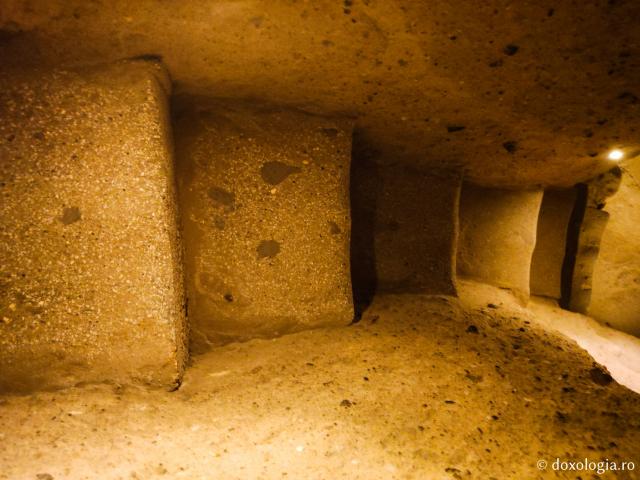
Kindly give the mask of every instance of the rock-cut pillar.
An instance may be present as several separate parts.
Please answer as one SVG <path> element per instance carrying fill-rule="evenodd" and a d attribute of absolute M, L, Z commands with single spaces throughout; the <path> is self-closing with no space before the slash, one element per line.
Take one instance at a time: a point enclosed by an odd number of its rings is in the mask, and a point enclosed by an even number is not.
<path fill-rule="evenodd" d="M 543 194 L 542 190 L 525 191 L 481 187 L 465 183 L 462 188 L 460 204 L 460 225 L 457 269 L 460 274 L 503 288 L 511 290 L 523 303 L 528 301 L 531 263 L 536 241 L 538 218 Z"/>
<path fill-rule="evenodd" d="M 350 224 L 349 183 L 351 127 L 349 122 L 296 112 L 210 104 L 187 107 L 177 112 L 176 131 L 179 194 L 184 228 L 188 301 L 194 351 L 198 352 L 231 340 L 274 335 L 319 326 L 348 324 L 353 318 L 349 255 Z"/>
<path fill-rule="evenodd" d="M 167 102 L 169 80 L 159 65 L 142 62 L 127 62 L 79 71 L 31 72 L 4 72 L 0 77 L 0 279 L 0 390 L 24 391 L 63 387 L 85 382 L 140 383 L 172 388 L 179 382 L 186 356 L 184 301 Z"/>

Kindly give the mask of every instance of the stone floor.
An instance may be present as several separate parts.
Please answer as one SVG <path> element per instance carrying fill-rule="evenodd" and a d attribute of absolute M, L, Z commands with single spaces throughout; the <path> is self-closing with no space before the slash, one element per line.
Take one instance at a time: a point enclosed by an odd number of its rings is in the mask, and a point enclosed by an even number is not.
<path fill-rule="evenodd" d="M 193 359 L 180 389 L 172 393 L 112 385 L 85 385 L 70 390 L 0 398 L 0 479 L 256 479 L 260 478 L 319 479 L 437 479 L 640 478 L 640 470 L 599 475 L 592 471 L 553 472 L 554 459 L 640 463 L 640 396 L 617 383 L 577 344 L 539 323 L 542 316 L 547 324 L 560 323 L 562 314 L 542 301 L 529 310 L 518 306 L 506 293 L 487 303 L 482 288 L 466 284 L 461 300 L 415 296 L 380 296 L 356 325 L 304 332 L 275 339 L 232 344 Z M 539 460 L 549 462 L 545 471 L 536 467 Z"/>

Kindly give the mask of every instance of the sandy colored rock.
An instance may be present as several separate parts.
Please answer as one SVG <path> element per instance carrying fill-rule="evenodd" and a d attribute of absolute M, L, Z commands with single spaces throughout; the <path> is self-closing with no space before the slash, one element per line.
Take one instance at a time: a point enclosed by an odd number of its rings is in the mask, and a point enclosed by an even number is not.
<path fill-rule="evenodd" d="M 55 479 L 94 480 L 98 471 L 101 480 L 140 479 L 276 479 L 435 480 L 478 479 L 531 480 L 593 478 L 589 470 L 556 475 L 551 466 L 554 460 L 635 461 L 635 471 L 605 473 L 602 478 L 632 480 L 640 478 L 637 465 L 640 440 L 640 396 L 610 379 L 605 369 L 573 342 L 541 325 L 540 320 L 558 326 L 566 315 L 581 316 L 539 305 L 534 312 L 518 307 L 506 292 L 468 290 L 462 280 L 459 284 L 460 299 L 410 295 L 378 296 L 358 324 L 347 327 L 312 330 L 272 339 L 229 344 L 195 357 L 179 391 L 167 392 L 97 385 L 25 397 L 0 397 L 0 480 L 35 479 L 38 473 L 48 473 Z M 549 468 L 539 471 L 537 461 L 546 459 Z M 488 301 L 496 302 L 496 308 L 487 308 Z"/>
<path fill-rule="evenodd" d="M 576 200 L 576 193 L 574 189 L 548 190 L 544 192 L 537 227 L 536 242 L 531 265 L 531 280 L 530 284 L 531 294 L 549 297 L 560 300 L 562 292 L 561 284 L 562 276 L 562 269 L 565 257 L 566 249 L 567 232 L 571 216 Z"/>
<path fill-rule="evenodd" d="M 380 152 L 381 161 L 401 162 L 419 168 L 463 168 L 476 184 L 530 187 L 540 184 L 569 187 L 606 169 L 606 152 L 617 144 L 633 150 L 640 148 L 638 136 L 640 57 L 640 2 L 632 0 L 591 1 L 559 0 L 544 3 L 536 1 L 369 0 L 260 1 L 242 0 L 214 2 L 210 0 L 170 1 L 149 0 L 96 2 L 84 0 L 3 0 L 0 12 L 0 57 L 3 63 L 42 65 L 78 64 L 143 55 L 160 55 L 181 93 L 232 98 L 261 99 L 327 115 L 342 111 L 358 116 L 357 127 L 366 134 L 368 147 Z"/>
<path fill-rule="evenodd" d="M 493 285 L 509 289 L 522 301 L 526 301 L 529 296 L 530 268 L 535 245 L 538 216 L 543 195 L 542 191 L 522 191 L 485 188 L 465 183 L 462 189 L 460 204 L 460 227 L 457 257 L 457 267 L 458 273 Z"/>
<path fill-rule="evenodd" d="M 578 242 L 575 264 L 572 276 L 570 300 L 568 306 L 569 310 L 586 314 L 591 301 L 593 274 L 600 248 L 601 239 L 609 219 L 609 214 L 605 211 L 590 207 L 586 207 L 584 214 L 582 224 L 580 228 Z"/>
<path fill-rule="evenodd" d="M 573 311 L 587 314 L 591 301 L 593 277 L 603 235 L 609 220 L 609 214 L 604 208 L 609 198 L 617 192 L 621 183 L 622 172 L 619 167 L 615 167 L 583 184 L 577 186 L 577 201 L 576 205 L 577 213 L 572 220 L 578 222 L 578 231 L 573 240 L 575 255 L 568 298 L 568 308 Z M 570 226 L 574 230 L 577 226 Z M 569 255 L 573 254 L 569 248 Z"/>
<path fill-rule="evenodd" d="M 170 132 L 167 113 L 167 76 L 158 65 L 138 61 L 78 71 L 30 72 L 5 72 L 0 79 L 0 225 L 0 390 L 24 391 L 53 388 L 91 382 L 138 383 L 172 387 L 179 381 L 185 360 L 185 326 L 180 249 L 177 234 Z"/>
<path fill-rule="evenodd" d="M 640 178 L 640 157 L 621 164 L 621 183 L 617 192 L 607 200 L 604 208 L 610 217 L 601 238 L 599 254 L 594 266 L 591 297 L 588 313 L 601 321 L 626 332 L 640 336 L 640 186 L 638 182 Z"/>
<path fill-rule="evenodd" d="M 455 278 L 455 252 L 457 245 L 458 209 L 461 181 L 458 176 L 435 172 L 427 172 L 401 166 L 380 167 L 372 163 L 363 162 L 352 167 L 353 242 L 352 253 L 354 288 L 358 301 L 366 303 L 376 290 L 382 292 L 406 292 L 456 295 Z"/>
<path fill-rule="evenodd" d="M 193 346 L 196 352 L 230 340 L 276 335 L 290 331 L 322 325 L 347 324 L 353 319 L 353 309 L 349 261 L 350 220 L 349 207 L 349 172 L 351 136 L 350 122 L 264 107 L 256 109 L 237 104 L 232 106 L 220 103 L 183 109 L 176 116 L 178 178 L 186 251 L 186 275 Z"/>

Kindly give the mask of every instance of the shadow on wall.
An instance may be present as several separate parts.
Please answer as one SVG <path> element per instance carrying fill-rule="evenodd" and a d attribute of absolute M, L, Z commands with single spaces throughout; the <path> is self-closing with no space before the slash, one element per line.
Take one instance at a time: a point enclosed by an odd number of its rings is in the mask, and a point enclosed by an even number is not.
<path fill-rule="evenodd" d="M 547 297 L 557 301 L 561 300 L 563 288 L 567 285 L 566 278 L 563 282 L 562 276 L 569 272 L 569 283 L 573 270 L 573 264 L 569 262 L 568 258 L 575 258 L 567 254 L 568 245 L 572 245 L 576 243 L 568 236 L 573 234 L 573 230 L 569 228 L 575 211 L 577 188 L 569 188 L 567 189 L 549 189 L 544 192 L 537 225 L 536 242 L 531 265 L 530 290 L 532 295 Z"/>
<path fill-rule="evenodd" d="M 381 183 L 379 167 L 374 161 L 375 153 L 367 145 L 360 130 L 356 129 L 353 136 L 350 181 L 352 225 L 350 255 L 351 259 L 351 270 L 355 317 L 354 321 L 358 321 L 372 301 L 378 286 L 376 267 L 375 237 L 377 200 L 381 191 Z"/>
<path fill-rule="evenodd" d="M 446 171 L 426 171 L 409 167 L 402 164 L 380 164 L 375 161 L 376 153 L 370 149 L 360 132 L 356 131 L 353 140 L 351 177 L 351 204 L 352 226 L 351 252 L 353 293 L 358 316 L 367 307 L 375 292 L 451 295 L 456 296 L 455 269 L 458 224 L 458 207 L 461 181 L 458 174 Z"/>
<path fill-rule="evenodd" d="M 573 207 L 570 213 L 566 226 L 565 254 L 561 266 L 561 276 L 559 304 L 563 309 L 584 313 L 586 306 L 580 307 L 577 300 L 577 291 L 574 287 L 574 280 L 577 268 L 585 272 L 590 269 L 586 266 L 594 264 L 598 249 L 590 246 L 581 256 L 579 263 L 578 260 L 580 245 L 581 232 L 585 218 L 588 190 L 586 184 L 577 184 L 573 190 Z M 583 294 L 579 297 L 588 304 L 588 295 Z M 543 217 L 541 213 L 541 222 Z"/>

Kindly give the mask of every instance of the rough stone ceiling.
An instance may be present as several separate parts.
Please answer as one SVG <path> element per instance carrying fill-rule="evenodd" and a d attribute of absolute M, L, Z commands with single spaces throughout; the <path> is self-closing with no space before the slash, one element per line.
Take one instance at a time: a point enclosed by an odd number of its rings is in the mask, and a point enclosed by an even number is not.
<path fill-rule="evenodd" d="M 462 167 L 471 180 L 485 184 L 521 186 L 572 184 L 610 167 L 605 155 L 611 147 L 624 147 L 630 156 L 640 151 L 640 2 L 636 0 L 412 0 L 229 0 L 225 1 L 143 0 L 88 1 L 84 0 L 2 0 L 0 7 L 0 66 L 82 65 L 144 55 L 161 56 L 174 80 L 177 99 L 204 96 L 252 99 L 292 106 L 322 114 L 345 114 L 357 118 L 357 145 L 382 163 L 410 162 L 428 167 Z"/>

